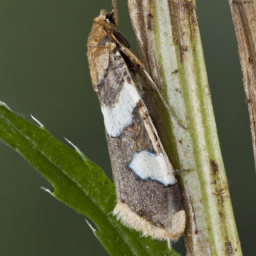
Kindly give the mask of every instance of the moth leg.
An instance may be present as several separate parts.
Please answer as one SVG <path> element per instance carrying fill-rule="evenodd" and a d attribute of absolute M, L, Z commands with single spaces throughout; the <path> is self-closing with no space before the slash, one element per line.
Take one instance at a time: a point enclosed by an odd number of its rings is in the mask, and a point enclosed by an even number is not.
<path fill-rule="evenodd" d="M 109 40 L 109 38 L 107 34 L 100 42 L 99 44 L 93 45 L 92 44 L 88 46 L 91 47 L 105 47 L 105 45 Z"/>
<path fill-rule="evenodd" d="M 172 249 L 171 239 L 167 239 L 167 244 L 169 249 Z"/>
<path fill-rule="evenodd" d="M 182 174 L 180 173 L 186 173 L 191 171 L 191 169 L 184 169 L 182 170 L 174 169 L 175 175 L 181 176 L 180 175 Z"/>

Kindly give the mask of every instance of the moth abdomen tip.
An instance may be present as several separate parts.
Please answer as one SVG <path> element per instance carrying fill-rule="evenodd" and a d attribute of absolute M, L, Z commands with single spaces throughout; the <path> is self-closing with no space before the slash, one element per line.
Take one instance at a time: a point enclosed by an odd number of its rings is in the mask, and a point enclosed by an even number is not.
<path fill-rule="evenodd" d="M 184 210 L 179 211 L 174 214 L 171 220 L 170 227 L 166 226 L 167 227 L 160 227 L 140 216 L 136 213 L 131 210 L 127 204 L 122 203 L 118 202 L 113 212 L 113 216 L 114 215 L 126 226 L 134 229 L 138 231 L 141 231 L 143 236 L 150 236 L 154 239 L 163 240 L 167 240 L 176 241 L 183 235 L 185 228 L 185 214 Z"/>

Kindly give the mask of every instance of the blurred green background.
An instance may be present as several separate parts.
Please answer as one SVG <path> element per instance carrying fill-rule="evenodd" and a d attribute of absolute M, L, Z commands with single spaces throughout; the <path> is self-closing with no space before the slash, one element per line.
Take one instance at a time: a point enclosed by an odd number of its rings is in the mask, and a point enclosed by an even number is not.
<path fill-rule="evenodd" d="M 29 119 L 31 114 L 41 121 L 53 135 L 63 142 L 65 136 L 82 150 L 84 154 L 104 169 L 112 180 L 110 164 L 105 139 L 103 123 L 97 98 L 92 89 L 86 55 L 86 46 L 93 19 L 99 14 L 100 9 L 111 10 L 111 0 L 96 0 L 92 1 L 80 0 L 69 1 L 59 0 L 2 0 L 0 4 L 0 29 L 1 33 L 0 46 L 0 100 L 4 101 L 16 112 Z M 255 202 L 256 194 L 255 174 L 248 114 L 242 82 L 236 41 L 227 0 L 217 0 L 213 1 L 197 0 L 197 11 L 201 33 L 217 125 L 234 211 L 244 255 L 254 255 L 255 251 L 256 206 Z M 28 165 L 29 164 L 16 153 L 0 142 L 0 256 L 7 256 L 80 255 L 107 255 L 87 225 L 83 217 L 49 196 L 40 187 L 51 188 L 50 184 Z M 132 49 L 136 52 L 135 37 L 130 24 L 126 2 L 118 0 L 120 30 L 132 45 Z M 180 244 L 174 246 L 183 254 Z"/>

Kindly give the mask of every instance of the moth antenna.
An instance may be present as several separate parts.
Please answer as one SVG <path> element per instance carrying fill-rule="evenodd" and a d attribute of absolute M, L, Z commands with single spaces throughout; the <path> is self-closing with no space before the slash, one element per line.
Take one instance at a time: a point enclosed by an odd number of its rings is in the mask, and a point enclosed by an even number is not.
<path fill-rule="evenodd" d="M 117 7 L 116 0 L 112 0 L 113 9 L 114 15 L 113 13 L 113 18 L 117 27 L 118 24 L 118 18 Z"/>
<path fill-rule="evenodd" d="M 155 63 L 157 71 L 158 82 L 160 87 L 163 88 L 163 86 L 160 78 L 158 64 L 157 66 L 157 62 L 155 50 L 154 48 L 154 55 Z"/>
<path fill-rule="evenodd" d="M 143 67 L 140 67 L 141 69 L 147 77 L 153 86 L 154 88 L 158 93 L 161 99 L 171 115 L 177 122 L 179 125 L 181 127 L 186 130 L 187 130 L 185 126 L 180 122 L 173 112 L 169 104 L 164 97 L 157 86 L 156 85 L 153 80 L 147 72 Z"/>

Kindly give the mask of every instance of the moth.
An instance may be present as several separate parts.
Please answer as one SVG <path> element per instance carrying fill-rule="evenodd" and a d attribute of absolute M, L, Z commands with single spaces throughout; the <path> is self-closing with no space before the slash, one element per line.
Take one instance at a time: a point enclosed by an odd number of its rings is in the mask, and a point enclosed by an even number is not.
<path fill-rule="evenodd" d="M 116 190 L 117 203 L 113 213 L 124 225 L 141 231 L 143 235 L 162 240 L 176 240 L 184 233 L 186 218 L 183 206 L 181 193 L 174 174 L 174 168 L 169 160 L 154 126 L 143 98 L 143 91 L 147 86 L 151 86 L 151 90 L 157 90 L 156 86 L 142 64 L 131 51 L 129 43 L 116 28 L 117 22 L 117 15 L 116 10 L 109 12 L 102 10 L 99 16 L 93 20 L 93 24 L 88 41 L 88 59 L 93 88 L 99 99 L 104 120 L 106 135 Z M 144 84 L 146 78 L 148 82 Z"/>

